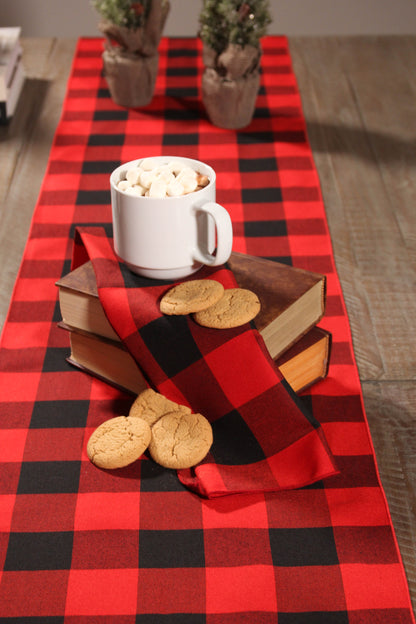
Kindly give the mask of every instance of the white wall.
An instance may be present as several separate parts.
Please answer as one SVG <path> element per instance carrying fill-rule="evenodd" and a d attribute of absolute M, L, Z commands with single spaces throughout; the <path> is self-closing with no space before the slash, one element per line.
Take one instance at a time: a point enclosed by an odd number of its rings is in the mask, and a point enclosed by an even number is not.
<path fill-rule="evenodd" d="M 382 34 L 416 34 L 416 0 L 270 0 L 274 20 L 269 32 L 273 34 L 302 35 Z M 0 0 L 0 26 L 21 26 L 23 36 L 29 37 L 48 36 L 67 37 L 96 36 L 98 16 L 88 0 Z M 198 16 L 203 0 L 171 0 L 171 9 L 164 34 L 171 36 L 194 36 L 198 28 Z"/>

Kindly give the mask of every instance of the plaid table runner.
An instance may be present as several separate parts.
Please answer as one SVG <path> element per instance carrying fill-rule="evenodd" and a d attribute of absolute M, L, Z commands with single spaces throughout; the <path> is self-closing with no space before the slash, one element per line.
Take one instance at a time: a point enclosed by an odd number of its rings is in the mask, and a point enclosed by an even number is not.
<path fill-rule="evenodd" d="M 286 40 L 277 36 L 264 39 L 262 86 L 253 123 L 239 132 L 217 129 L 207 121 L 200 101 L 199 80 L 201 69 L 200 44 L 194 39 L 164 39 L 161 44 L 160 69 L 154 100 L 143 110 L 125 110 L 113 104 L 101 73 L 101 39 L 80 39 L 60 120 L 1 342 L 0 356 L 1 420 L 0 518 L 1 534 L 0 623 L 39 624 L 215 624 L 258 623 L 303 624 L 414 623 L 404 573 L 373 454 L 351 344 L 348 322 L 334 265 L 319 184 L 308 142 Z M 234 250 L 278 260 L 327 275 L 327 313 L 322 324 L 334 334 L 330 375 L 301 398 L 322 426 L 340 473 L 297 490 L 240 494 L 207 500 L 187 490 L 172 473 L 146 458 L 120 471 L 100 471 L 88 461 L 85 450 L 90 433 L 105 419 L 127 412 L 131 398 L 67 365 L 68 334 L 55 326 L 60 317 L 55 281 L 70 270 L 75 227 L 103 227 L 111 237 L 108 173 L 121 163 L 145 155 L 173 154 L 204 160 L 217 170 L 217 200 L 229 209 L 234 224 Z"/>

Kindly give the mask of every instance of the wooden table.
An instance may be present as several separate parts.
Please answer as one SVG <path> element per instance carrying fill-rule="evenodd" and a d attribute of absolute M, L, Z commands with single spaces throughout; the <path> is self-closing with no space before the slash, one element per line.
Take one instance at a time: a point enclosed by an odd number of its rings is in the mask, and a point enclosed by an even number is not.
<path fill-rule="evenodd" d="M 303 102 L 310 140 L 321 181 L 336 263 L 349 315 L 355 354 L 363 390 L 364 401 L 383 483 L 404 562 L 414 607 L 416 602 L 416 230 L 416 36 L 384 37 L 294 37 L 290 39 L 291 54 Z M 3 294 L 0 303 L 0 326 L 4 321 L 56 127 L 59 120 L 76 41 L 67 39 L 22 39 L 27 79 L 16 115 L 9 126 L 0 127 L 0 287 Z"/>

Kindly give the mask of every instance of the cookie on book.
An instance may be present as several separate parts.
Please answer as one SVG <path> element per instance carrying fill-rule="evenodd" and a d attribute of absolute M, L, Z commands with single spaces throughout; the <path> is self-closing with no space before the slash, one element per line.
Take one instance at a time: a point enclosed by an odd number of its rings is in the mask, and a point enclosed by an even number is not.
<path fill-rule="evenodd" d="M 115 469 L 124 467 L 134 462 L 142 455 L 149 445 L 151 438 L 151 430 L 149 424 L 142 419 L 123 416 L 119 416 L 110 419 L 101 424 L 93 433 L 89 439 L 87 446 L 87 454 L 91 462 L 100 468 L 109 469 Z"/>
<path fill-rule="evenodd" d="M 211 328 L 224 329 L 237 327 L 250 321 L 256 317 L 260 310 L 261 306 L 258 296 L 253 292 L 249 290 L 241 288 L 232 288 L 224 291 L 222 298 L 213 305 L 206 309 L 198 312 L 194 314 L 194 318 L 197 323 L 203 326 Z"/>
<path fill-rule="evenodd" d="M 180 414 L 176 412 L 171 412 L 159 419 L 152 428 L 152 436 L 149 446 L 149 451 L 152 458 L 165 468 L 178 469 L 189 468 L 196 465 L 205 458 L 213 442 L 213 435 L 210 423 L 203 415 L 191 413 Z"/>
<path fill-rule="evenodd" d="M 138 395 L 130 408 L 129 415 L 131 417 L 139 418 L 145 421 L 152 427 L 155 422 L 165 414 L 169 412 L 180 413 L 189 413 L 192 411 L 187 406 L 181 405 L 172 401 L 160 393 L 157 392 L 150 388 L 147 388 Z"/>
<path fill-rule="evenodd" d="M 223 286 L 219 281 L 207 279 L 205 280 L 192 280 L 178 284 L 169 290 L 162 298 L 160 302 L 160 309 L 162 313 L 169 315 L 184 315 L 200 311 L 212 305 L 222 297 L 224 290 Z"/>

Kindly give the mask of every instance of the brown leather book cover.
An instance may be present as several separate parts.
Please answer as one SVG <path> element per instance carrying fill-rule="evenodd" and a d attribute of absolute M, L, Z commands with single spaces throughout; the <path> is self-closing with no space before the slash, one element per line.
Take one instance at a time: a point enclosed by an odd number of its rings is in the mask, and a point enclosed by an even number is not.
<path fill-rule="evenodd" d="M 227 264 L 233 272 L 239 286 L 254 291 L 258 296 L 261 303 L 261 310 L 255 320 L 256 327 L 260 332 L 295 303 L 307 292 L 316 285 L 320 283 L 320 292 L 322 316 L 324 312 L 326 293 L 326 279 L 324 275 L 297 268 L 277 262 L 239 253 L 233 252 Z"/>

